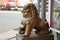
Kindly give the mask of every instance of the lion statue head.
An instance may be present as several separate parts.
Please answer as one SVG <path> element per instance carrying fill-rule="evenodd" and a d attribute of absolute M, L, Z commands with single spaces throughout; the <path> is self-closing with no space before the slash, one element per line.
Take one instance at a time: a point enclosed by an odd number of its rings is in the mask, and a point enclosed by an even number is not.
<path fill-rule="evenodd" d="M 38 12 L 37 9 L 34 4 L 30 3 L 26 4 L 28 5 L 24 5 L 22 12 L 23 13 L 23 17 L 27 18 L 31 18 L 37 16 L 38 16 Z"/>

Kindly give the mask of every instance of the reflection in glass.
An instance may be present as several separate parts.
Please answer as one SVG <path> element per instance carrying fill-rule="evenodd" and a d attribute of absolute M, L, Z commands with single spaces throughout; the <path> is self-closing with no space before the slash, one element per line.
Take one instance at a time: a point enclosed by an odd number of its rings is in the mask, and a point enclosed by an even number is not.
<path fill-rule="evenodd" d="M 58 3 L 58 1 L 54 1 L 54 5 L 53 9 L 54 7 L 53 15 L 53 19 L 54 23 L 53 27 L 59 29 L 60 31 L 60 3 Z M 59 1 L 59 2 L 60 2 L 60 1 Z"/>

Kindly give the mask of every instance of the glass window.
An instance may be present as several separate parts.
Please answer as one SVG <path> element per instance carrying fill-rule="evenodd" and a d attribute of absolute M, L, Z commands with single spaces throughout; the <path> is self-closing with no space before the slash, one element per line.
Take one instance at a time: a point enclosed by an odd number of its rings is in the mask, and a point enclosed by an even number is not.
<path fill-rule="evenodd" d="M 54 1 L 53 12 L 52 16 L 53 20 L 52 21 L 53 27 L 59 30 L 60 30 L 60 1 L 56 0 L 58 1 Z"/>

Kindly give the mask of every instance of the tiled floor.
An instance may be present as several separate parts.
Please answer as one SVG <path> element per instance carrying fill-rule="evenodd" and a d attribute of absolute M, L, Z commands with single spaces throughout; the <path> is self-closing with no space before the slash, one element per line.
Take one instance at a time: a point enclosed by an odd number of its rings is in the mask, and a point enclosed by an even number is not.
<path fill-rule="evenodd" d="M 12 40 L 16 40 L 16 38 L 15 38 L 17 33 L 19 32 L 15 30 L 10 30 L 10 31 L 0 34 L 0 40 L 8 40 L 8 39 Z"/>

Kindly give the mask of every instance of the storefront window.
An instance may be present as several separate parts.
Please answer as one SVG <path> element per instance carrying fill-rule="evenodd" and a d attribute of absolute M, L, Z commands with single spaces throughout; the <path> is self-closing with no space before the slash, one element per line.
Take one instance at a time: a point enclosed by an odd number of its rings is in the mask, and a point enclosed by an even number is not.
<path fill-rule="evenodd" d="M 53 26 L 53 28 L 55 28 L 59 30 L 60 30 L 60 1 L 54 1 L 53 12 L 52 16 L 53 18 L 52 22 Z"/>
<path fill-rule="evenodd" d="M 54 27 L 58 29 L 60 29 L 60 12 L 54 12 L 53 15 Z"/>

